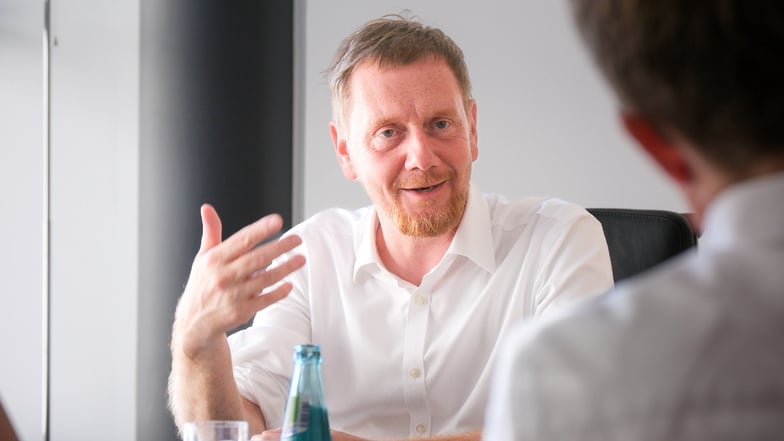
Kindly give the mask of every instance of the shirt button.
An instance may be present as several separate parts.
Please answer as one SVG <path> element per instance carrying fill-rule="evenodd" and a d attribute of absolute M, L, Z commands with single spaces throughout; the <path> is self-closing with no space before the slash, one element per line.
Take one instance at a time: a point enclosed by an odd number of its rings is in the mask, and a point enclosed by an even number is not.
<path fill-rule="evenodd" d="M 418 378 L 421 376 L 421 372 L 420 370 L 416 368 L 412 368 L 409 372 L 410 376 L 414 378 Z"/>
<path fill-rule="evenodd" d="M 415 302 L 420 305 L 425 305 L 427 302 L 427 298 L 421 295 L 416 295 L 414 299 Z"/>
<path fill-rule="evenodd" d="M 426 428 L 424 424 L 418 424 L 415 428 L 415 429 L 417 432 L 417 433 L 421 434 L 425 432 Z"/>

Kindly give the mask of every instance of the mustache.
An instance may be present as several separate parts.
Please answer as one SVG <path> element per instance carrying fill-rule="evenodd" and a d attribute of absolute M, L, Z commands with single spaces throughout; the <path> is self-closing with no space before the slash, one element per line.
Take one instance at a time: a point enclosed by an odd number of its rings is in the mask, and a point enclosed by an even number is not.
<path fill-rule="evenodd" d="M 404 177 L 398 179 L 393 182 L 392 187 L 395 190 L 421 188 L 433 186 L 454 178 L 455 174 L 454 171 L 435 173 L 430 173 L 422 171 L 415 171 Z"/>

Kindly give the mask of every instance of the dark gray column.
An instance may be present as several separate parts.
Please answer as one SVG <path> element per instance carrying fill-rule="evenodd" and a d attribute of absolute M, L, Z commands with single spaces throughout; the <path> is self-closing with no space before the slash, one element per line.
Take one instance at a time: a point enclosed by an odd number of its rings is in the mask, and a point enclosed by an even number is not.
<path fill-rule="evenodd" d="M 222 217 L 224 237 L 267 213 L 280 212 L 289 228 L 292 209 L 292 70 L 293 13 L 291 1 L 244 0 L 220 2 L 142 0 L 141 26 L 140 205 L 140 286 L 138 439 L 176 439 L 176 433 L 166 406 L 166 382 L 170 364 L 168 344 L 175 305 L 188 275 L 192 259 L 198 249 L 201 231 L 199 208 L 203 202 L 213 203 Z"/>

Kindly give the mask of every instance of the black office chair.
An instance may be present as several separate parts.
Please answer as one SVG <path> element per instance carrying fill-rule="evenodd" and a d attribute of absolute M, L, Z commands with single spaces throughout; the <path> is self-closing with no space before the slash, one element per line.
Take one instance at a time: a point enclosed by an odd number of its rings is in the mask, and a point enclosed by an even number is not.
<path fill-rule="evenodd" d="M 614 208 L 589 208 L 588 211 L 599 220 L 602 225 L 610 253 L 611 263 L 615 282 L 644 271 L 684 251 L 697 245 L 697 236 L 684 215 L 670 211 Z"/>

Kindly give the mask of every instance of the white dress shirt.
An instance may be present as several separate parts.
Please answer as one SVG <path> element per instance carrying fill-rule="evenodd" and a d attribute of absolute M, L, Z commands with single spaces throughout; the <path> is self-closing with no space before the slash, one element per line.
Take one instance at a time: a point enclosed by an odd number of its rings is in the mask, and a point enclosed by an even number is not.
<path fill-rule="evenodd" d="M 512 332 L 499 359 L 488 410 L 485 439 L 494 441 L 529 440 L 669 440 L 784 440 L 784 173 L 731 187 L 720 194 L 709 209 L 699 247 L 642 276 L 622 281 L 612 293 L 573 308 L 567 308 Z"/>
<path fill-rule="evenodd" d="M 472 185 L 466 211 L 444 259 L 416 286 L 389 273 L 380 262 L 374 239 L 378 221 L 373 207 L 352 211 L 333 209 L 316 215 L 291 230 L 304 240 L 296 251 L 306 256 L 308 264 L 289 278 L 295 289 L 286 299 L 258 313 L 252 327 L 230 336 L 235 378 L 242 396 L 260 405 L 269 428 L 280 426 L 292 370 L 293 345 L 303 343 L 320 344 L 325 395 L 331 428 L 374 439 L 426 436 L 482 429 L 493 363 L 498 353 L 497 342 L 513 323 L 573 298 L 604 292 L 613 284 L 609 256 L 600 224 L 582 208 L 559 200 L 530 198 L 511 203 L 497 196 L 484 196 Z"/>

